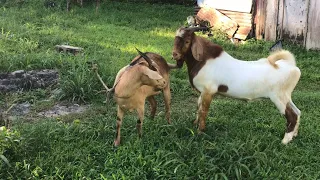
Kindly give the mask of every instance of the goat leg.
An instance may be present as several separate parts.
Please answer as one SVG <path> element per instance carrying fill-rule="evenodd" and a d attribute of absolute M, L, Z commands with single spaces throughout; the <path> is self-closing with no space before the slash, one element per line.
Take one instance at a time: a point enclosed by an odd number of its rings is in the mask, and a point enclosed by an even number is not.
<path fill-rule="evenodd" d="M 142 108 L 138 108 L 137 111 L 139 120 L 138 118 L 136 126 L 138 133 L 140 139 L 142 135 L 142 128 L 144 117 L 144 105 Z"/>
<path fill-rule="evenodd" d="M 123 118 L 124 114 L 124 112 L 118 105 L 117 112 L 117 116 L 116 131 L 116 138 L 114 142 L 114 146 L 116 146 L 116 147 L 120 145 L 120 140 L 121 136 L 120 132 Z"/>
<path fill-rule="evenodd" d="M 170 83 L 168 83 L 167 88 L 166 86 L 163 90 L 164 95 L 165 109 L 166 110 L 165 115 L 166 119 L 169 125 L 170 123 L 171 125 L 170 112 L 171 98 L 170 87 Z"/>
<path fill-rule="evenodd" d="M 201 103 L 201 94 L 199 98 L 198 97 L 197 108 L 197 113 L 196 118 L 193 122 L 193 123 L 195 126 L 198 125 L 199 119 L 200 110 L 201 106 L 200 107 Z"/>
<path fill-rule="evenodd" d="M 147 98 L 147 99 L 150 104 L 151 110 L 150 111 L 150 115 L 151 119 L 154 119 L 157 107 L 157 103 L 154 97 L 155 96 L 151 96 Z"/>
<path fill-rule="evenodd" d="M 198 128 L 200 132 L 203 132 L 205 128 L 206 124 L 205 119 L 206 121 L 206 116 L 207 116 L 211 101 L 212 101 L 213 95 L 209 93 L 205 92 L 204 91 L 201 95 L 200 104 L 200 106 L 198 110 L 198 116 L 199 124 L 199 128 Z"/>

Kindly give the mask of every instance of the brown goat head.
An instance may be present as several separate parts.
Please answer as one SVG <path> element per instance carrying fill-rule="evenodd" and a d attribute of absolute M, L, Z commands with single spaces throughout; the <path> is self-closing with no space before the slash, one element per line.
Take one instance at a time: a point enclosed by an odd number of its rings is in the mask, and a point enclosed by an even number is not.
<path fill-rule="evenodd" d="M 174 40 L 174 45 L 173 49 L 172 54 L 173 59 L 177 61 L 177 63 L 182 61 L 183 64 L 183 61 L 184 57 L 189 50 L 190 50 L 191 44 L 192 41 L 195 35 L 193 31 L 187 28 L 179 28 L 176 33 L 176 36 Z"/>
<path fill-rule="evenodd" d="M 182 66 L 182 65 L 188 54 L 192 55 L 195 60 L 199 61 L 203 61 L 209 58 L 214 58 L 218 56 L 219 56 L 223 49 L 219 46 L 214 44 L 210 41 L 204 38 L 195 35 L 194 31 L 204 30 L 204 28 L 196 27 L 192 28 L 179 28 L 176 33 L 176 36 L 174 41 L 174 45 L 172 53 L 173 58 L 177 61 L 177 66 Z"/>
<path fill-rule="evenodd" d="M 143 85 L 146 85 L 151 86 L 156 88 L 154 89 L 162 89 L 167 85 L 165 79 L 156 71 L 154 71 L 143 65 L 139 67 L 139 71 L 143 72 L 142 73 L 141 81 Z"/>

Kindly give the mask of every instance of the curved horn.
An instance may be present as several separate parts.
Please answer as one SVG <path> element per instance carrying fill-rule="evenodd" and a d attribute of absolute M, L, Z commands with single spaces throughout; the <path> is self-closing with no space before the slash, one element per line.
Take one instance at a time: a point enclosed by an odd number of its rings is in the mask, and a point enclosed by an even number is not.
<path fill-rule="evenodd" d="M 152 60 L 144 53 L 139 50 L 135 47 L 136 51 L 137 50 L 141 57 L 142 57 L 148 62 L 149 66 L 150 69 L 156 71 L 157 70 L 152 64 L 154 63 L 153 60 Z"/>

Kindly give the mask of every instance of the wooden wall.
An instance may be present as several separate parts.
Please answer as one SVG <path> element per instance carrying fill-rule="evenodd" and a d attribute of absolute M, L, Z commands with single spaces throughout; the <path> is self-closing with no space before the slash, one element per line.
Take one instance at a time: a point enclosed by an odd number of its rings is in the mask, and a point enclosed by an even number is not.
<path fill-rule="evenodd" d="M 273 40 L 283 39 L 291 41 L 294 43 L 303 45 L 308 49 L 320 49 L 320 0 L 255 0 L 256 5 L 255 26 L 255 32 L 258 39 L 264 38 L 266 40 Z M 262 20 L 265 16 L 265 21 Z"/>
<path fill-rule="evenodd" d="M 264 0 L 266 3 L 265 9 L 266 7 L 265 16 L 266 16 L 265 23 L 265 39 L 268 40 L 276 40 L 277 36 L 277 27 L 278 9 L 278 0 L 267 0 L 269 1 Z"/>
<path fill-rule="evenodd" d="M 310 4 L 309 8 L 308 19 L 307 29 L 306 38 L 305 44 L 307 49 L 320 49 L 320 1 L 318 0 L 310 0 Z"/>
<path fill-rule="evenodd" d="M 287 39 L 294 42 L 295 43 L 303 45 L 306 37 L 305 36 L 307 29 L 308 7 L 308 0 L 279 0 L 278 24 L 277 25 L 278 29 L 277 36 L 278 34 L 278 39 Z"/>

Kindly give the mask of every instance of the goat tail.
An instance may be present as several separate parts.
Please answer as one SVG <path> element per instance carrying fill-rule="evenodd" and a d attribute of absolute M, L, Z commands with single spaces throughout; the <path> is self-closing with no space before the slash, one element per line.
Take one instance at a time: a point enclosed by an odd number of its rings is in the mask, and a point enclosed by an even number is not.
<path fill-rule="evenodd" d="M 275 52 L 274 52 L 267 57 L 267 58 L 269 62 L 273 67 L 278 68 L 278 65 L 275 63 L 279 60 L 284 60 L 288 62 L 290 64 L 294 66 L 296 66 L 296 63 L 294 55 L 290 52 L 286 50 L 280 50 Z"/>

